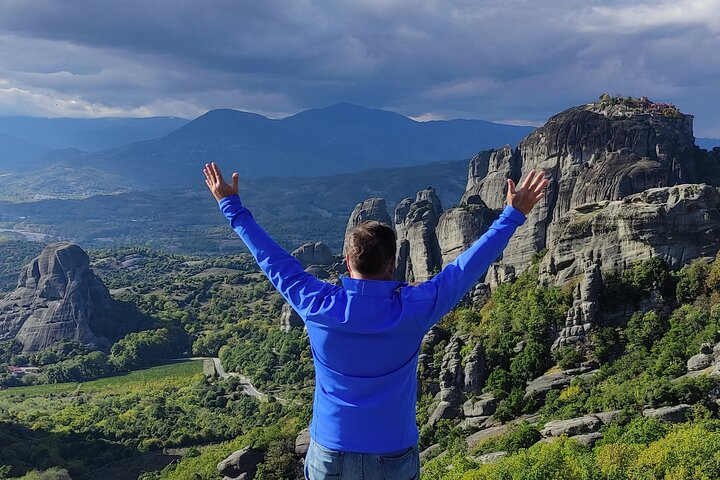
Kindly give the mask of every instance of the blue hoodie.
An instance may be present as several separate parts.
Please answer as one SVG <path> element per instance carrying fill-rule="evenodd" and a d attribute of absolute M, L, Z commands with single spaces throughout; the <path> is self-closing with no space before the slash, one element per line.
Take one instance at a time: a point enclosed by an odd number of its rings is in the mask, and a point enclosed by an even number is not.
<path fill-rule="evenodd" d="M 343 278 L 341 287 L 321 281 L 305 271 L 299 261 L 282 249 L 255 221 L 249 210 L 243 206 L 237 194 L 219 201 L 220 209 L 255 258 L 259 266 L 275 287 L 305 322 L 311 345 L 316 375 L 316 385 L 310 434 L 315 441 L 324 447 L 335 450 L 378 454 L 397 451 L 415 445 L 418 440 L 415 409 L 417 392 L 416 368 L 423 335 L 460 300 L 494 261 L 500 256 L 517 227 L 525 221 L 525 215 L 509 205 L 482 237 L 430 280 L 415 286 L 396 281 L 363 280 Z"/>

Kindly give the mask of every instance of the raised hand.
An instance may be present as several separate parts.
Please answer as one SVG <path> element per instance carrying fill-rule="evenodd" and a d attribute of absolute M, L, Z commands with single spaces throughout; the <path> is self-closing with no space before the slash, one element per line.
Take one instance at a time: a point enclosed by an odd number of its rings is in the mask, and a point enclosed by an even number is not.
<path fill-rule="evenodd" d="M 507 180 L 508 187 L 507 198 L 507 204 L 514 207 L 526 216 L 544 195 L 543 191 L 550 181 L 544 177 L 544 172 L 540 171 L 531 170 L 522 183 L 519 189 L 516 190 L 516 183 L 511 179 Z"/>
<path fill-rule="evenodd" d="M 205 178 L 205 182 L 216 201 L 220 201 L 221 199 L 231 195 L 238 194 L 239 190 L 238 181 L 238 173 L 232 173 L 232 185 L 228 184 L 224 179 L 217 165 L 213 162 L 209 164 L 205 164 L 203 171 Z"/>

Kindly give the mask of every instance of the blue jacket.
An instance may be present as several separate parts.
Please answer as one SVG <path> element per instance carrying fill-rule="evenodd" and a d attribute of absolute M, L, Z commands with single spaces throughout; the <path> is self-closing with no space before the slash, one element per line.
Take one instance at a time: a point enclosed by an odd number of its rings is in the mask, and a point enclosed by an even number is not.
<path fill-rule="evenodd" d="M 277 244 L 255 221 L 249 210 L 242 205 L 238 195 L 222 198 L 218 205 L 271 282 L 305 322 L 312 350 L 316 375 L 316 385 L 310 434 L 317 443 L 329 449 L 377 454 L 396 451 L 416 444 L 418 440 L 415 409 L 417 392 L 416 373 L 419 350 L 423 336 L 438 320 L 451 310 L 502 252 L 517 227 L 526 220 L 522 212 L 508 206 L 484 235 L 433 278 L 417 286 L 395 281 L 342 279 L 342 286 L 333 285 L 319 280 L 305 271 L 300 263 Z"/>

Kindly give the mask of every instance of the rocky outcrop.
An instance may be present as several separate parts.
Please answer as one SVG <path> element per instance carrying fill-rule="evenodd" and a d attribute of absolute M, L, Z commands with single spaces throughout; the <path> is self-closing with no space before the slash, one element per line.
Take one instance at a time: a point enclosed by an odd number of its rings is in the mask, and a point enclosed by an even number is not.
<path fill-rule="evenodd" d="M 440 218 L 436 230 L 438 243 L 443 267 L 452 261 L 465 250 L 486 231 L 496 216 L 487 206 L 481 202 L 476 204 L 464 204 L 460 207 L 445 211 Z"/>
<path fill-rule="evenodd" d="M 296 455 L 299 457 L 304 458 L 309 448 L 310 443 L 311 439 L 308 428 L 301 431 L 296 438 L 294 450 Z"/>
<path fill-rule="evenodd" d="M 622 271 L 636 262 L 655 257 L 661 258 L 672 268 L 678 268 L 699 257 L 713 257 L 720 249 L 720 193 L 710 185 L 684 184 L 671 187 L 651 188 L 641 193 L 630 195 L 619 201 L 603 201 L 574 208 L 557 221 L 551 230 L 548 252 L 540 267 L 541 277 L 544 281 L 561 284 L 583 273 L 583 258 L 602 262 L 603 271 Z"/>
<path fill-rule="evenodd" d="M 492 395 L 484 395 L 474 402 L 462 404 L 466 395 L 472 396 L 480 394 L 487 378 L 484 349 L 481 343 L 476 343 L 464 360 L 461 353 L 469 340 L 466 336 L 452 336 L 444 350 L 444 354 L 439 374 L 439 389 L 434 399 L 439 402 L 430 415 L 429 423 L 434 424 L 442 418 L 455 419 L 463 417 L 474 417 L 471 421 L 464 424 L 468 426 L 477 427 L 491 416 L 497 406 L 497 402 Z"/>
<path fill-rule="evenodd" d="M 422 381 L 418 381 L 418 388 L 425 384 L 429 393 L 433 396 L 437 395 L 440 390 L 440 371 L 434 366 L 433 359 L 434 348 L 445 338 L 442 331 L 435 325 L 427 332 L 423 338 L 418 359 L 418 376 Z M 422 396 L 424 392 L 418 390 L 418 397 Z"/>
<path fill-rule="evenodd" d="M 280 320 L 280 330 L 285 333 L 289 332 L 293 328 L 300 328 L 304 326 L 302 319 L 297 313 L 288 303 L 283 305 Z"/>
<path fill-rule="evenodd" d="M 588 361 L 580 364 L 579 368 L 574 368 L 559 372 L 543 375 L 534 379 L 528 383 L 525 394 L 525 398 L 534 397 L 539 398 L 543 398 L 548 391 L 555 389 L 561 389 L 569 385 L 575 376 L 583 377 L 592 375 L 599 366 L 596 361 Z"/>
<path fill-rule="evenodd" d="M 524 397 L 528 398 L 532 396 L 543 397 L 550 390 L 563 388 L 569 385 L 572 380 L 572 376 L 563 372 L 559 372 L 541 376 L 529 382 Z"/>
<path fill-rule="evenodd" d="M 517 153 L 520 173 L 525 174 L 533 168 L 548 173 L 551 181 L 544 200 L 533 210 L 527 223 L 520 228 L 510 244 L 503 261 L 523 270 L 534 252 L 553 244 L 548 238 L 549 228 L 553 222 L 562 218 L 565 213 L 578 206 L 589 203 L 618 200 L 651 188 L 676 185 L 693 181 L 692 151 L 694 147 L 691 116 L 680 115 L 676 118 L 667 118 L 660 115 L 639 115 L 632 118 L 609 117 L 594 111 L 592 105 L 571 108 L 549 119 L 547 123 L 520 142 Z"/>
<path fill-rule="evenodd" d="M 516 180 L 520 177 L 519 162 L 519 157 L 509 144 L 505 146 L 497 150 L 486 152 L 482 152 L 471 160 L 469 169 L 467 189 L 461 200 L 461 204 L 477 204 L 481 202 L 492 210 L 499 211 L 505 207 L 505 199 L 507 179 L 512 178 Z"/>
<path fill-rule="evenodd" d="M 491 394 L 485 394 L 474 400 L 468 400 L 462 405 L 464 418 L 460 425 L 463 429 L 477 428 L 481 428 L 488 425 L 490 418 L 496 411 L 499 401 Z"/>
<path fill-rule="evenodd" d="M 546 423 L 540 433 L 545 437 L 556 437 L 562 435 L 572 436 L 596 432 L 603 424 L 599 418 L 593 415 L 586 416 L 565 420 L 556 420 Z"/>
<path fill-rule="evenodd" d="M 591 448 L 594 446 L 597 441 L 603 438 L 603 434 L 599 432 L 590 433 L 572 436 L 570 438 L 575 441 L 584 446 Z"/>
<path fill-rule="evenodd" d="M 595 327 L 598 314 L 600 296 L 602 288 L 602 279 L 599 262 L 586 261 L 586 266 L 584 275 L 573 291 L 573 305 L 567 313 L 565 326 L 559 333 L 558 337 L 551 347 L 553 352 L 563 346 L 570 346 L 583 351 L 591 330 Z"/>
<path fill-rule="evenodd" d="M 112 300 L 106 287 L 90 268 L 89 257 L 79 246 L 67 243 L 57 243 L 46 246 L 39 256 L 23 269 L 19 277 L 17 288 L 0 301 L 0 340 L 14 340 L 21 344 L 23 353 L 35 352 L 63 340 L 76 341 L 97 348 L 107 348 L 111 342 L 104 334 L 121 328 L 113 328 L 113 322 L 121 323 L 120 306 Z"/>
<path fill-rule="evenodd" d="M 387 211 L 387 206 L 385 200 L 379 197 L 374 197 L 365 200 L 357 205 L 352 212 L 348 221 L 345 233 L 345 239 L 347 239 L 350 232 L 356 226 L 364 221 L 371 220 L 379 221 L 388 225 L 392 225 L 392 220 Z M 343 257 L 347 254 L 345 245 L 343 248 Z"/>
<path fill-rule="evenodd" d="M 459 415 L 459 409 L 461 401 L 461 395 L 464 385 L 464 370 L 462 366 L 461 350 L 464 345 L 464 340 L 459 336 L 455 336 L 450 339 L 444 353 L 440 374 L 440 390 L 435 398 L 439 403 L 430 416 L 429 422 L 432 426 L 439 420 L 445 418 L 457 418 Z"/>
<path fill-rule="evenodd" d="M 544 199 L 531 212 L 527 222 L 519 228 L 506 249 L 502 261 L 504 270 L 489 271 L 487 282 L 493 287 L 502 279 L 496 273 L 522 272 L 529 263 L 534 253 L 548 247 L 552 249 L 559 240 L 568 236 L 566 214 L 571 213 L 574 233 L 582 228 L 574 211 L 591 203 L 605 207 L 605 202 L 614 202 L 650 189 L 674 186 L 700 180 L 696 176 L 692 116 L 678 113 L 668 116 L 641 111 L 600 108 L 599 103 L 573 107 L 551 118 L 546 124 L 523 139 L 514 151 L 509 145 L 495 151 L 481 152 L 470 162 L 467 189 L 460 204 L 484 202 L 491 210 L 500 211 L 504 206 L 504 194 L 508 177 L 517 182 L 531 170 L 543 170 L 550 180 Z M 544 278 L 559 283 L 583 273 L 580 254 L 572 258 L 556 258 L 555 271 L 560 272 L 574 260 L 574 268 L 559 276 L 549 276 Z M 622 251 L 614 255 L 626 260 L 634 257 L 622 242 L 604 241 Z M 660 214 L 653 219 L 655 226 L 672 225 L 671 219 L 666 219 Z M 646 212 L 632 204 L 627 209 L 642 217 Z M 603 269 L 613 269 L 615 257 L 608 262 L 603 256 Z M 634 243 L 642 243 L 644 238 L 632 239 L 629 250 L 637 247 Z M 655 255 L 670 244 L 652 247 Z M 714 207 L 698 200 L 701 209 Z M 621 226 L 616 224 L 604 227 L 609 231 Z M 577 245 L 588 240 L 586 235 Z M 620 231 L 619 236 L 628 235 Z"/>
<path fill-rule="evenodd" d="M 655 418 L 672 423 L 681 423 L 687 421 L 688 417 L 692 411 L 692 405 L 686 404 L 682 404 L 678 405 L 651 409 L 645 409 L 642 413 L 644 417 Z"/>
<path fill-rule="evenodd" d="M 482 343 L 478 342 L 473 348 L 468 356 L 465 360 L 463 392 L 467 394 L 476 395 L 480 394 L 485 383 L 487 375 L 485 364 L 485 352 Z"/>
<path fill-rule="evenodd" d="M 232 479 L 236 479 L 251 480 L 256 474 L 258 465 L 263 462 L 265 455 L 265 451 L 250 447 L 246 447 L 233 453 L 217 465 L 217 469 L 225 478 Z"/>
<path fill-rule="evenodd" d="M 331 265 L 333 262 L 333 256 L 329 247 L 323 242 L 311 243 L 313 242 L 308 242 L 292 252 L 292 255 L 300 261 L 304 269 L 312 265 Z"/>
<path fill-rule="evenodd" d="M 421 282 L 428 279 L 442 267 L 442 257 L 436 231 L 443 209 L 435 191 L 431 186 L 417 193 L 415 200 L 408 198 L 401 201 L 396 208 L 394 218 L 395 227 L 397 234 L 397 262 L 396 275 L 398 279 L 410 282 Z"/>

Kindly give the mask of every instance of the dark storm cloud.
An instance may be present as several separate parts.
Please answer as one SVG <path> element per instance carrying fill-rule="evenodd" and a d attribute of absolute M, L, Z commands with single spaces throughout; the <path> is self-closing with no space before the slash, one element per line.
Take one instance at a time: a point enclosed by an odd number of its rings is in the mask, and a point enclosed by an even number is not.
<path fill-rule="evenodd" d="M 567 106 L 592 100 L 603 92 L 645 95 L 678 104 L 684 110 L 695 114 L 700 133 L 720 135 L 720 99 L 715 92 L 720 72 L 720 0 L 602 2 L 561 0 L 554 2 L 507 1 L 354 0 L 207 1 L 168 0 L 115 2 L 79 0 L 73 2 L 0 0 L 0 111 L 29 109 L 46 114 L 104 115 L 109 114 L 198 114 L 210 108 L 229 107 L 276 115 L 342 101 L 387 108 L 418 117 L 460 117 L 538 121 Z"/>

